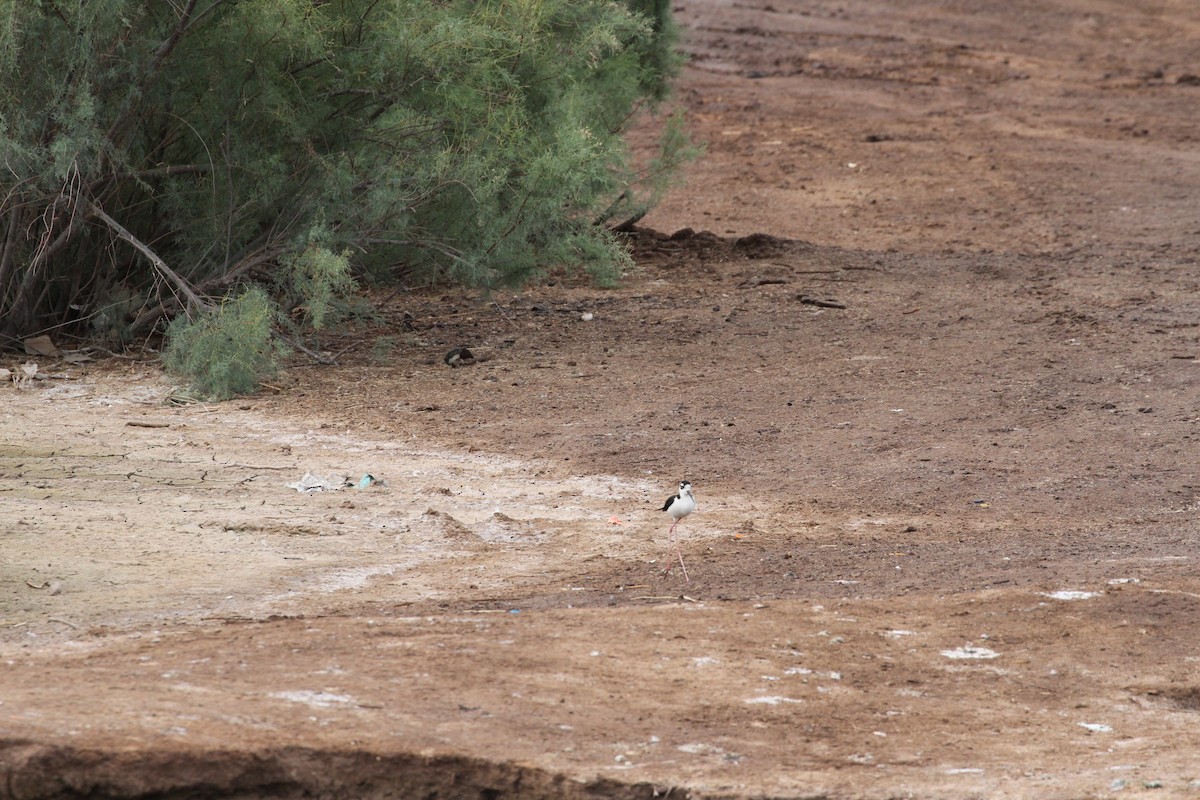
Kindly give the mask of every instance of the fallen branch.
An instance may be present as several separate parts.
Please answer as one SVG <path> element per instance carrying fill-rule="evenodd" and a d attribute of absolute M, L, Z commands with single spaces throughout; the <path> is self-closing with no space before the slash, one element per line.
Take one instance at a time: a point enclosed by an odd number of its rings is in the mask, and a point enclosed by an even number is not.
<path fill-rule="evenodd" d="M 295 339 L 284 334 L 281 330 L 275 329 L 274 332 L 276 336 L 289 344 L 298 350 L 307 355 L 317 363 L 324 365 L 337 365 L 336 360 L 322 355 L 305 346 Z"/>
<path fill-rule="evenodd" d="M 624 221 L 611 227 L 610 231 L 614 233 L 632 233 L 635 225 L 649 212 L 649 208 L 635 213 Z"/>
<path fill-rule="evenodd" d="M 824 299 L 807 295 L 801 295 L 797 298 L 803 304 L 825 308 L 838 309 L 846 309 L 847 307 L 844 303 L 832 298 Z"/>
<path fill-rule="evenodd" d="M 211 304 L 201 298 L 184 278 L 174 271 L 148 246 L 139 240 L 95 203 L 90 203 L 89 212 L 106 224 L 122 239 L 129 243 L 146 257 L 160 274 L 177 288 L 188 300 L 191 304 L 204 311 L 212 310 Z"/>

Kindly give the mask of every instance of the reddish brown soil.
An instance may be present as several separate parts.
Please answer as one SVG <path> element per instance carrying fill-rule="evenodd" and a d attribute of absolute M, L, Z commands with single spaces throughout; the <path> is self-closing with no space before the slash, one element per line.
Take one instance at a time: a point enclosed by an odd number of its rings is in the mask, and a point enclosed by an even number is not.
<path fill-rule="evenodd" d="M 564 278 L 487 301 L 456 292 L 374 296 L 375 321 L 323 344 L 339 367 L 294 366 L 263 396 L 206 407 L 165 405 L 170 385 L 150 367 L 43 368 L 67 377 L 0 392 L 0 778 L 0 797 L 794 798 L 1195 796 L 1200 790 L 1200 601 L 1197 442 L 1200 419 L 1200 11 L 1191 0 L 808 2 L 679 3 L 689 55 L 678 99 L 706 153 L 631 240 L 637 267 L 615 291 Z M 690 583 L 670 564 L 661 502 L 683 476 L 694 482 L 701 510 L 680 525 Z M 307 473 L 381 476 L 386 485 L 306 496 L 284 487 Z M 465 344 L 481 362 L 450 370 L 441 355 Z"/>

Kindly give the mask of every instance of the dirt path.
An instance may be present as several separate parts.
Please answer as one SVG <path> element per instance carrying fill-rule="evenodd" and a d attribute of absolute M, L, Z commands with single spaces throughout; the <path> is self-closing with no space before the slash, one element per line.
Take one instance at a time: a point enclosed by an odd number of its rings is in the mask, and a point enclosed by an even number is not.
<path fill-rule="evenodd" d="M 1200 231 L 1193 196 L 1200 179 L 1200 14 L 1189 2 L 869 3 L 678 3 L 692 58 L 679 97 L 707 152 L 633 240 L 638 266 L 618 290 L 594 290 L 566 277 L 486 303 L 454 291 L 375 299 L 376 320 L 325 345 L 341 367 L 296 366 L 264 395 L 209 407 L 168 405 L 170 383 L 150 367 L 42 365 L 58 377 L 0 396 L 0 797 L 964 797 L 1190 796 L 1200 792 L 1200 727 L 1196 471 L 1200 394 Z M 684 476 L 695 482 L 701 510 L 681 524 L 691 583 L 667 565 L 663 499 Z M 367 474 L 384 482 L 306 495 L 288 486 L 309 475 L 357 484 Z M 464 344 L 485 358 L 452 371 L 441 355 Z"/>

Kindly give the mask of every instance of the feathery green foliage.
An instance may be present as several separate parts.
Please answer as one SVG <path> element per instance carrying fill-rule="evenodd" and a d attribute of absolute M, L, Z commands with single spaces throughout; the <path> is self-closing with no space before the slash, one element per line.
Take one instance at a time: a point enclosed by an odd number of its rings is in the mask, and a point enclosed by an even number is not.
<path fill-rule="evenodd" d="M 335 253 L 322 243 L 323 230 L 319 228 L 312 230 L 307 246 L 297 252 L 289 253 L 281 258 L 281 269 L 277 276 L 283 284 L 280 293 L 286 297 L 290 305 L 300 308 L 310 327 L 317 331 L 323 329 L 331 316 L 337 316 L 336 305 L 338 300 L 349 295 L 356 286 L 350 267 L 350 252 Z"/>
<path fill-rule="evenodd" d="M 125 322 L 136 334 L 189 307 L 195 311 L 248 280 L 289 289 L 288 304 L 304 306 L 312 325 L 326 324 L 330 299 L 351 287 L 351 273 L 413 281 L 449 280 L 484 289 L 520 284 L 549 267 L 582 265 L 601 281 L 614 281 L 627 258 L 606 226 L 642 212 L 671 165 L 688 154 L 678 137 L 669 137 L 661 161 L 643 175 L 634 170 L 621 135 L 637 111 L 660 102 L 678 65 L 668 4 L 659 0 L 186 0 L 170 3 L 100 0 L 76 4 L 0 1 L 0 344 L 56 326 L 80 327 L 112 296 L 146 298 Z"/>
<path fill-rule="evenodd" d="M 273 302 L 262 288 L 253 285 L 235 298 L 228 298 L 215 310 L 201 313 L 193 320 L 182 314 L 170 323 L 168 343 L 163 358 L 167 370 L 189 381 L 191 391 L 206 399 L 221 400 L 256 390 L 261 380 L 277 372 L 284 349 L 273 336 L 273 327 L 277 315 Z"/>

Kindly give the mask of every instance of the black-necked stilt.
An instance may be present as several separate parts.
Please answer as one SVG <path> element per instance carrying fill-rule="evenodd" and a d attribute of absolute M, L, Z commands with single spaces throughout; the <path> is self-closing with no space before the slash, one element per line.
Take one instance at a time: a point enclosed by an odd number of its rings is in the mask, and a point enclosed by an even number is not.
<path fill-rule="evenodd" d="M 698 508 L 693 494 L 691 481 L 684 480 L 679 483 L 679 492 L 667 499 L 664 504 L 662 510 L 670 515 L 674 520 L 669 532 L 669 541 L 674 544 L 686 582 L 690 581 L 683 559 L 680 546 L 675 536 L 675 529 L 679 522 Z M 670 563 L 665 571 L 670 572 Z"/>

